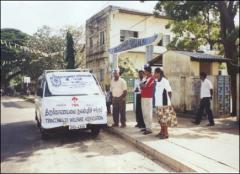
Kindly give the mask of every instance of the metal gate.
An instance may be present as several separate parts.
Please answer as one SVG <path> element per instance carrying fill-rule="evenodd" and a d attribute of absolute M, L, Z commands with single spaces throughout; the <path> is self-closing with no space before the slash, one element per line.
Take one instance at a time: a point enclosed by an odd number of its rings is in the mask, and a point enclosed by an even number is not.
<path fill-rule="evenodd" d="M 229 115 L 230 113 L 230 94 L 231 96 L 230 89 L 230 76 L 217 76 L 217 96 L 218 110 L 218 114 L 219 116 L 224 115 Z"/>
<path fill-rule="evenodd" d="M 134 101 L 134 91 L 133 93 L 134 88 L 134 84 L 135 78 L 133 77 L 121 77 L 126 81 L 127 85 L 127 96 L 126 103 L 133 103 Z"/>

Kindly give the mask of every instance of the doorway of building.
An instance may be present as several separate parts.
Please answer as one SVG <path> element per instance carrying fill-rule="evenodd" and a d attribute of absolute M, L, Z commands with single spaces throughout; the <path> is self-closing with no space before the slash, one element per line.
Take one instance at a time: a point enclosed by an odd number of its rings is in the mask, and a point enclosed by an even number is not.
<path fill-rule="evenodd" d="M 204 72 L 208 75 L 211 75 L 211 63 L 209 62 L 200 62 L 200 72 Z"/>

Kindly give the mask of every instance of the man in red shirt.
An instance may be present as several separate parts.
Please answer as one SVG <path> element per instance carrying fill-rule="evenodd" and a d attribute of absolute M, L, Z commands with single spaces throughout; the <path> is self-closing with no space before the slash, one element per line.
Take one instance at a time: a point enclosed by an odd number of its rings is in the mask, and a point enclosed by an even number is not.
<path fill-rule="evenodd" d="M 144 68 L 144 73 L 146 77 L 145 81 L 144 82 L 140 84 L 141 90 L 141 103 L 143 116 L 146 127 L 145 129 L 142 129 L 144 135 L 146 135 L 152 133 L 152 110 L 153 106 L 152 102 L 154 87 L 154 78 L 151 72 L 151 68 L 149 65 L 145 65 Z"/>

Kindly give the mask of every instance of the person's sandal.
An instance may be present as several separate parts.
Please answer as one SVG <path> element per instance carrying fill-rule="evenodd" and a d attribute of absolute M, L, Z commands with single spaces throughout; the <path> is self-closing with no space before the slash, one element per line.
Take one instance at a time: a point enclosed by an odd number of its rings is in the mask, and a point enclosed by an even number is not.
<path fill-rule="evenodd" d="M 150 134 L 153 132 L 151 131 L 146 130 L 143 134 L 145 135 Z"/>
<path fill-rule="evenodd" d="M 112 124 L 111 128 L 112 127 L 118 127 L 118 125 L 116 124 Z"/>
<path fill-rule="evenodd" d="M 163 136 L 163 134 L 161 133 L 159 133 L 155 136 L 158 137 Z"/>
<path fill-rule="evenodd" d="M 169 137 L 167 136 L 162 135 L 161 134 L 160 139 L 167 139 Z"/>
<path fill-rule="evenodd" d="M 216 124 L 212 123 L 209 123 L 205 126 L 214 126 Z"/>

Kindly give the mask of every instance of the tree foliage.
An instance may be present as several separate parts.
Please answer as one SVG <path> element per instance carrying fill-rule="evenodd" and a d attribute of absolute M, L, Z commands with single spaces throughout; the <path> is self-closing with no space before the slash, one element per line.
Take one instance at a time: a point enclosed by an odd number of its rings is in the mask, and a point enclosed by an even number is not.
<path fill-rule="evenodd" d="M 239 10 L 239 1 L 209 1 L 203 0 L 205 1 L 160 1 L 156 4 L 155 9 L 156 13 L 161 13 L 166 15 L 177 21 L 183 22 L 187 20 L 189 21 L 197 19 L 198 17 L 205 16 L 207 12 L 211 12 L 216 18 L 218 23 L 216 23 L 219 29 L 220 41 L 224 49 L 224 54 L 226 58 L 231 59 L 228 62 L 228 72 L 231 76 L 231 91 L 233 98 L 233 114 L 237 113 L 236 112 L 236 75 L 239 71 L 240 64 L 239 59 L 239 52 L 237 47 L 239 46 L 239 27 L 235 27 L 234 19 L 236 15 Z M 204 28 L 202 25 L 200 28 Z M 214 34 L 209 33 L 213 36 Z M 197 27 L 193 27 L 197 29 Z"/>
<path fill-rule="evenodd" d="M 220 37 L 219 41 L 221 42 L 224 48 L 224 53 L 227 58 L 231 59 L 234 64 L 237 64 L 237 51 L 236 40 L 238 39 L 237 34 L 240 30 L 235 27 L 234 18 L 239 10 L 239 1 L 160 1 L 156 4 L 155 9 L 155 13 L 163 13 L 170 17 L 178 22 L 184 23 L 187 19 L 188 21 L 195 20 L 206 17 L 209 12 L 217 23 L 211 23 L 210 27 L 218 28 Z M 214 41 L 218 42 L 214 35 L 217 34 L 218 36 L 218 30 L 214 31 L 214 33 L 210 33 L 209 34 L 213 39 L 210 38 L 209 42 L 214 42 Z M 209 33 L 204 32 L 204 25 L 197 26 L 197 24 L 194 30 L 198 30 L 202 33 Z M 229 70 L 234 72 L 234 68 L 230 67 Z M 236 74 L 236 68 L 235 71 Z"/>
<path fill-rule="evenodd" d="M 128 59 L 130 58 L 125 58 L 123 59 L 119 59 L 119 68 L 122 76 L 131 77 L 137 77 L 137 72 L 134 67 L 133 63 Z"/>
<path fill-rule="evenodd" d="M 48 53 L 55 53 L 59 52 L 60 53 L 54 56 L 44 57 L 38 54 L 31 55 L 32 59 L 32 61 L 27 65 L 28 69 L 28 73 L 30 77 L 35 80 L 40 76 L 43 71 L 43 70 L 52 69 L 64 69 L 68 66 L 64 58 L 64 53 L 63 55 L 66 45 L 66 37 L 67 31 L 71 31 L 76 49 L 77 54 L 79 58 L 74 65 L 79 66 L 82 62 L 82 66 L 85 66 L 84 61 L 83 51 L 81 50 L 85 47 L 81 46 L 85 44 L 79 42 L 84 38 L 84 33 L 82 30 L 78 30 L 79 28 L 80 27 L 69 26 L 56 30 L 54 30 L 51 28 L 47 26 L 43 26 L 35 33 L 33 35 L 29 43 L 29 47 L 38 50 Z M 82 60 L 81 58 L 82 55 Z M 81 63 L 78 62 L 80 61 Z"/>
<path fill-rule="evenodd" d="M 200 45 L 205 45 L 209 44 L 210 46 L 210 50 L 212 50 L 219 47 L 220 39 L 220 29 L 219 25 L 216 21 L 215 18 L 210 19 L 210 15 L 214 13 L 207 12 L 209 13 L 204 15 L 194 17 L 187 20 L 180 21 L 176 21 L 176 20 L 170 22 L 168 26 L 165 27 L 167 28 L 171 27 L 171 31 L 175 34 L 175 36 L 172 41 L 168 46 L 168 47 L 173 49 L 174 48 L 180 50 L 195 51 L 199 50 Z"/>
<path fill-rule="evenodd" d="M 28 74 L 35 82 L 40 75 L 41 75 L 44 70 L 53 69 L 64 69 L 66 67 L 63 55 L 63 51 L 65 47 L 65 40 L 58 33 L 54 33 L 54 32 L 51 28 L 47 26 L 43 26 L 42 28 L 38 29 L 36 33 L 34 33 L 29 42 L 28 46 L 35 50 L 38 50 L 48 54 L 58 52 L 60 53 L 54 56 L 49 56 L 45 57 L 40 54 L 36 53 L 37 54 L 27 54 L 32 58 L 25 64 L 26 70 L 26 74 Z"/>
<path fill-rule="evenodd" d="M 36 81 L 43 71 L 49 69 L 65 69 L 67 65 L 64 59 L 64 52 L 66 45 L 66 39 L 65 41 L 67 31 L 71 31 L 76 50 L 76 60 L 75 67 L 85 67 L 84 44 L 84 30 L 80 27 L 68 26 L 57 30 L 53 30 L 53 29 L 47 26 L 42 26 L 31 36 L 24 33 L 18 30 L 14 29 L 1 29 L 1 39 L 13 43 L 15 43 L 22 46 L 26 46 L 31 49 L 37 52 L 31 53 L 18 48 L 6 46 L 5 44 L 1 44 L 1 85 L 8 86 L 10 79 L 17 78 L 15 81 L 19 82 L 19 77 L 25 75 L 30 76 L 33 81 Z M 44 56 L 37 51 L 40 51 L 48 54 L 48 56 Z M 50 53 L 58 53 L 53 55 Z"/>
<path fill-rule="evenodd" d="M 79 67 L 80 68 L 85 68 L 86 64 L 85 55 L 85 35 L 84 28 L 81 26 L 78 27 L 74 26 L 65 26 L 59 30 L 60 35 L 64 38 L 66 37 L 68 31 L 69 32 L 70 32 L 72 36 L 74 44 L 75 56 L 75 68 Z"/>
<path fill-rule="evenodd" d="M 66 37 L 67 42 L 66 45 L 66 57 L 67 65 L 67 69 L 74 69 L 75 67 L 75 54 L 74 45 L 73 38 L 70 32 L 68 30 Z"/>
<path fill-rule="evenodd" d="M 22 50 L 16 47 L 15 49 L 14 44 L 17 44 L 22 46 L 27 45 L 30 36 L 16 29 L 7 28 L 5 29 L 1 29 L 1 40 L 6 41 L 8 42 L 6 43 L 11 43 L 11 46 L 6 46 L 5 44 L 1 44 L 1 86 L 8 86 L 11 79 L 12 79 L 23 72 L 25 62 L 27 61 L 28 57 L 24 54 Z"/>

